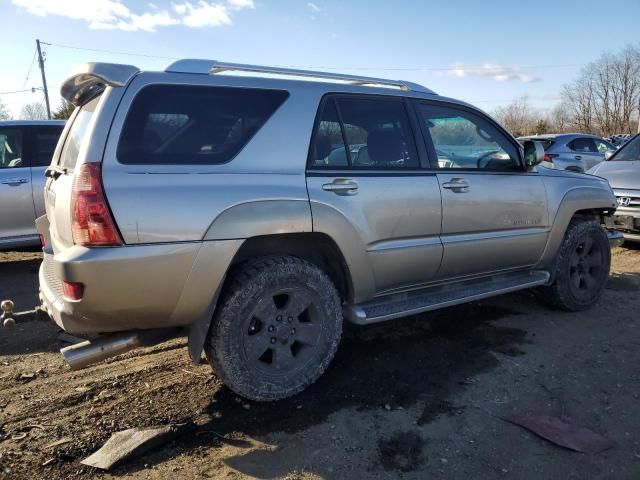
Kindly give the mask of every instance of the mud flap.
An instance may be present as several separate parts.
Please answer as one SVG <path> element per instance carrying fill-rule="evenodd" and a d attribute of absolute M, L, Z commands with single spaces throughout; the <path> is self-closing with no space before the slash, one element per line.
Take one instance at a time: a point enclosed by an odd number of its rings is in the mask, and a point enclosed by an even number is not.
<path fill-rule="evenodd" d="M 199 365 L 200 361 L 210 326 L 220 293 L 225 282 L 226 276 L 222 278 L 210 304 L 201 317 L 193 322 L 189 329 L 188 342 L 188 347 L 189 355 L 194 365 Z"/>

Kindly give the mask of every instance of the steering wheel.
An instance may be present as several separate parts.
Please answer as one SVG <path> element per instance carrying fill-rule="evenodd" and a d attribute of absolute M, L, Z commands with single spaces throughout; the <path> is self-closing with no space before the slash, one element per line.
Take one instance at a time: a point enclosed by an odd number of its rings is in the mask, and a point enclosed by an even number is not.
<path fill-rule="evenodd" d="M 477 159 L 477 167 L 478 169 L 482 169 L 486 168 L 489 163 L 490 163 L 492 159 L 491 157 L 495 154 L 500 152 L 500 150 L 494 150 L 486 152 Z M 483 163 L 486 159 L 486 161 L 483 165 Z"/>

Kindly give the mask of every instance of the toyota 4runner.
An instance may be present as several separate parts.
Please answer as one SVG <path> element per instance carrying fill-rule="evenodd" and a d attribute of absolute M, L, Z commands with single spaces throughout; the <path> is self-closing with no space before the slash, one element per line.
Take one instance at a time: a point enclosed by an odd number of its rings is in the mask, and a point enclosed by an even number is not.
<path fill-rule="evenodd" d="M 138 346 L 158 343 L 188 326 L 190 356 L 197 364 L 203 351 L 218 375 L 234 392 L 253 400 L 276 400 L 298 393 L 321 376 L 337 350 L 344 321 L 364 325 L 536 286 L 540 298 L 553 307 L 574 311 L 591 307 L 601 296 L 610 268 L 610 245 L 621 237 L 601 227 L 617 202 L 606 179 L 539 167 L 545 152 L 531 140 L 522 146 L 488 115 L 463 102 L 440 96 L 422 86 L 403 81 L 196 60 L 180 60 L 161 72 L 142 72 L 133 66 L 95 63 L 63 83 L 62 96 L 77 106 L 57 146 L 45 186 L 46 216 L 37 219 L 37 229 L 44 238 L 44 259 L 39 273 L 42 307 L 62 329 L 90 339 L 62 350 L 67 362 L 78 368 Z"/>

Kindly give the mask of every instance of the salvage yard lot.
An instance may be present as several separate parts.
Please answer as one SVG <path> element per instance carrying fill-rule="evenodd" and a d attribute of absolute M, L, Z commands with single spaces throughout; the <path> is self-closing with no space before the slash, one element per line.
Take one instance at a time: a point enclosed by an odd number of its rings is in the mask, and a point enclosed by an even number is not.
<path fill-rule="evenodd" d="M 57 330 L 51 322 L 29 321 L 0 331 L 0 478 L 201 478 L 518 478 L 640 478 L 640 294 L 640 247 L 615 249 L 611 277 L 602 300 L 590 311 L 572 314 L 551 311 L 537 304 L 531 293 L 523 292 L 366 328 L 348 328 L 334 363 L 314 386 L 289 400 L 264 405 L 242 400 L 221 385 L 208 366 L 194 367 L 187 358 L 184 339 L 136 351 L 80 371 L 69 371 L 58 352 Z M 132 427 L 158 426 L 187 423 L 179 438 L 106 474 L 78 462 L 99 448 L 115 432 Z M 611 439 L 615 445 L 607 451 L 591 456 L 562 449 L 501 419 L 516 412 L 564 416 Z M 16 310 L 32 309 L 37 299 L 38 253 L 0 253 L 0 297 L 16 299 Z"/>

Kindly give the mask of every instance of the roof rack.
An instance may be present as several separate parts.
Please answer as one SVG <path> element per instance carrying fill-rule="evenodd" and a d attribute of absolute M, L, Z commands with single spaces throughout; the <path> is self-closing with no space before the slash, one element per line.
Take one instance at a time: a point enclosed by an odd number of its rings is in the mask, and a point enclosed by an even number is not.
<path fill-rule="evenodd" d="M 397 87 L 405 91 L 413 91 L 423 93 L 434 94 L 435 92 L 421 85 L 401 80 L 393 80 L 370 77 L 297 69 L 221 62 L 212 60 L 185 59 L 174 62 L 165 69 L 166 72 L 183 73 L 215 74 L 230 71 L 257 73 L 276 75 L 283 75 L 342 81 L 353 85 L 382 86 Z"/>

